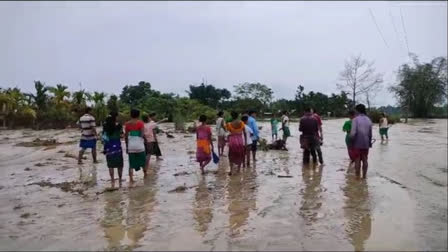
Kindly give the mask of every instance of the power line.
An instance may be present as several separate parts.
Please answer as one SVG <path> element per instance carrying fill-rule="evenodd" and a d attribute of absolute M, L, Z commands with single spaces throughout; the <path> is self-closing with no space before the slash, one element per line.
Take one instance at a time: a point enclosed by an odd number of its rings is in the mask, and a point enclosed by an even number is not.
<path fill-rule="evenodd" d="M 408 44 L 407 33 L 406 31 L 403 17 L 401 7 L 400 8 L 400 12 L 402 27 L 403 28 L 405 41 L 408 53 L 408 57 L 410 54 L 409 46 Z"/>
<path fill-rule="evenodd" d="M 388 45 L 378 25 L 371 9 L 369 8 L 370 13 L 373 20 L 380 35 L 386 46 L 387 48 L 388 46 Z"/>
<path fill-rule="evenodd" d="M 396 36 L 398 41 L 400 45 L 400 49 L 402 46 L 400 36 L 399 36 L 397 28 L 391 11 L 389 8 L 389 16 L 391 20 Z"/>

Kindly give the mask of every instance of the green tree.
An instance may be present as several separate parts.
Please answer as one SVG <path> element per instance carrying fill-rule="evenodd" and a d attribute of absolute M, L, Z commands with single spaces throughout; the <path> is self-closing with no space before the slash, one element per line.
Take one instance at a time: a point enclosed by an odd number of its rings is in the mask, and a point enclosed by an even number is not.
<path fill-rule="evenodd" d="M 56 87 L 48 87 L 48 89 L 54 96 L 53 98 L 56 104 L 58 105 L 65 101 L 65 98 L 70 98 L 70 92 L 66 89 L 68 89 L 68 87 L 61 84 L 57 84 Z"/>
<path fill-rule="evenodd" d="M 107 116 L 107 108 L 104 102 L 106 95 L 104 92 L 97 92 L 95 91 L 92 96 L 92 100 L 94 103 L 94 107 L 93 109 L 94 115 L 97 121 L 98 122 L 99 122 L 101 126 Z"/>
<path fill-rule="evenodd" d="M 260 83 L 249 83 L 247 82 L 242 84 L 236 85 L 234 87 L 234 91 L 236 95 L 236 99 L 237 98 L 241 100 L 256 100 L 260 102 L 263 106 L 262 110 L 266 110 L 269 106 L 273 98 L 273 93 L 272 89 L 265 85 Z M 249 108 L 253 108 L 253 106 L 249 106 Z"/>
<path fill-rule="evenodd" d="M 441 104 L 446 101 L 447 95 L 447 61 L 446 57 L 438 57 L 427 63 L 420 63 L 417 56 L 413 56 L 413 65 L 404 64 L 399 68 L 398 75 L 398 84 L 389 88 L 394 93 L 398 99 L 399 105 L 405 110 L 406 116 L 411 113 L 416 117 L 430 117 L 436 104 Z"/>
<path fill-rule="evenodd" d="M 189 94 L 190 99 L 194 99 L 199 101 L 200 102 L 205 105 L 207 105 L 213 108 L 217 108 L 221 101 L 225 99 L 229 99 L 231 96 L 231 92 L 226 89 L 221 89 L 217 88 L 212 85 L 205 85 L 203 82 L 202 84 L 198 86 L 190 85 L 189 87 L 189 91 L 186 92 Z"/>
<path fill-rule="evenodd" d="M 108 100 L 106 105 L 109 112 L 114 112 L 118 114 L 119 110 L 119 104 L 118 97 L 115 95 L 111 95 Z"/>
<path fill-rule="evenodd" d="M 120 101 L 131 106 L 136 106 L 140 103 L 147 97 L 152 95 L 153 94 L 153 90 L 151 88 L 151 84 L 148 82 L 141 81 L 136 85 L 126 85 L 123 89 L 121 94 L 120 95 Z"/>

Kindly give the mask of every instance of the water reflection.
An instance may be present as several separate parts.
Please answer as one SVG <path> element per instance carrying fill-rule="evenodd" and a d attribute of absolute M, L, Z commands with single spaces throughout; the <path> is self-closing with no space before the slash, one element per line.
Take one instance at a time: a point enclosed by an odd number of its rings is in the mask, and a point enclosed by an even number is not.
<path fill-rule="evenodd" d="M 211 222 L 213 218 L 213 207 L 212 209 L 213 201 L 213 197 L 210 190 L 207 186 L 206 177 L 202 175 L 198 185 L 196 189 L 195 197 L 195 201 L 193 203 L 193 216 L 196 222 L 196 228 L 201 234 L 203 236 L 207 233 L 208 227 Z"/>
<path fill-rule="evenodd" d="M 123 191 L 118 191 L 104 194 L 106 202 L 105 207 L 105 213 L 102 225 L 104 229 L 105 236 L 108 242 L 108 249 L 117 250 L 122 250 L 126 248 L 132 249 L 138 247 L 138 241 L 142 238 L 150 223 L 150 216 L 157 204 L 156 197 L 157 189 L 156 185 L 157 179 L 158 168 L 149 171 L 149 175 L 147 179 L 144 180 L 144 185 L 130 188 L 128 193 L 129 201 L 126 216 L 125 218 L 124 216 L 122 207 L 126 204 L 122 200 Z"/>
<path fill-rule="evenodd" d="M 366 240 L 370 237 L 372 224 L 368 185 L 366 180 L 359 180 L 348 174 L 346 176 L 346 182 L 343 191 L 346 198 L 344 203 L 344 214 L 346 222 L 345 226 L 345 230 L 353 246 L 355 251 L 365 251 L 364 245 Z"/>
<path fill-rule="evenodd" d="M 229 182 L 227 187 L 229 204 L 228 208 L 229 212 L 229 221 L 230 233 L 231 237 L 237 237 L 241 236 L 244 230 L 242 228 L 247 225 L 248 219 L 250 212 L 256 210 L 256 190 L 257 192 L 256 183 L 256 169 L 253 167 L 242 169 L 240 174 L 230 177 Z"/>
<path fill-rule="evenodd" d="M 108 243 L 108 250 L 120 250 L 120 241 L 124 238 L 125 234 L 125 227 L 122 223 L 124 219 L 123 214 L 123 210 L 120 203 L 122 200 L 122 192 L 111 192 L 104 195 L 106 203 L 104 208 L 105 212 L 104 218 L 102 222 L 102 226 L 104 230 L 104 233 Z"/>
<path fill-rule="evenodd" d="M 322 173 L 323 168 L 321 165 L 309 164 L 303 164 L 302 171 L 302 179 L 305 187 L 301 191 L 302 196 L 303 194 L 302 201 L 300 211 L 299 213 L 305 220 L 306 225 L 310 225 L 318 219 L 318 212 L 322 205 L 321 195 L 320 195 L 323 190 L 321 185 Z"/>

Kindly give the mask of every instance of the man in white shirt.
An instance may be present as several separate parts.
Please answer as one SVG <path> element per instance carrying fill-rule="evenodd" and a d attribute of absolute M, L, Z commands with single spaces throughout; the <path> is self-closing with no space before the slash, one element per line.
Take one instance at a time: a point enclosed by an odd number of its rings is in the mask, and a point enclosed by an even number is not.
<path fill-rule="evenodd" d="M 91 148 L 92 152 L 93 163 L 97 163 L 96 143 L 97 139 L 96 125 L 95 118 L 91 114 L 91 108 L 87 107 L 84 115 L 80 117 L 79 121 L 76 123 L 80 126 L 81 132 L 80 148 L 78 159 L 78 163 L 81 164 L 83 155 L 86 149 Z"/>

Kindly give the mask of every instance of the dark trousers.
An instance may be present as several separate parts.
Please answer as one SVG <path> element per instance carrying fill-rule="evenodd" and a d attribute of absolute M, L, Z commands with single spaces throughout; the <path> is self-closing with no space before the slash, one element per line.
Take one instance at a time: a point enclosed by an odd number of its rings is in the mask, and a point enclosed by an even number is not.
<path fill-rule="evenodd" d="M 320 150 L 320 144 L 317 139 L 313 136 L 302 136 L 303 146 L 303 162 L 305 163 L 309 163 L 310 161 L 310 155 L 312 156 L 314 164 L 315 163 L 317 162 L 317 157 L 316 152 L 317 151 L 317 153 L 320 153 L 319 160 L 321 157 L 322 153 Z M 318 152 L 317 150 L 318 148 L 319 150 Z"/>

